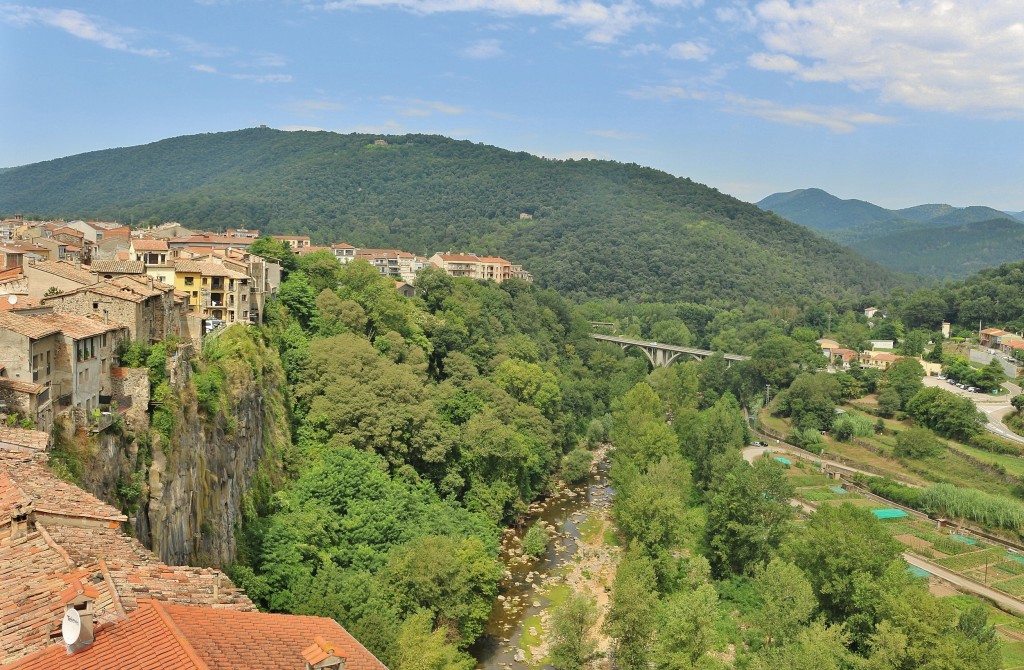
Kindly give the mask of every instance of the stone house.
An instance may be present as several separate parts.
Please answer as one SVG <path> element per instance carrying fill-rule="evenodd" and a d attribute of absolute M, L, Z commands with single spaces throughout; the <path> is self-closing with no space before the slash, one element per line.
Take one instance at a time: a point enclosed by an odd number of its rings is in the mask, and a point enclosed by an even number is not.
<path fill-rule="evenodd" d="M 8 410 L 22 412 L 29 411 L 38 428 L 49 431 L 53 421 L 51 387 L 56 377 L 57 352 L 60 341 L 59 329 L 34 318 L 9 312 L 0 312 L 0 378 L 3 382 L 3 391 L 0 395 L 0 402 L 9 401 Z"/>
<path fill-rule="evenodd" d="M 171 336 L 188 337 L 184 301 L 178 299 L 172 286 L 153 281 L 151 277 L 126 275 L 61 294 L 44 298 L 42 303 L 52 308 L 55 313 L 64 314 L 92 315 L 100 319 L 121 324 L 127 328 L 130 338 L 151 344 Z"/>
<path fill-rule="evenodd" d="M 109 401 L 103 401 L 111 395 L 110 375 L 118 345 L 128 336 L 126 328 L 120 324 L 94 319 L 76 314 L 51 313 L 29 317 L 41 325 L 59 330 L 60 336 L 58 340 L 54 370 L 54 385 L 58 412 L 69 407 L 88 413 Z"/>

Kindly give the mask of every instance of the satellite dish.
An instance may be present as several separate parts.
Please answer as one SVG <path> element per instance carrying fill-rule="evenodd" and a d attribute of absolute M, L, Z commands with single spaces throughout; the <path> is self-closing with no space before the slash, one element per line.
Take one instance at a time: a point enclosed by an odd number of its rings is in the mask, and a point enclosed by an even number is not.
<path fill-rule="evenodd" d="M 81 634 L 81 619 L 77 610 L 69 607 L 65 612 L 62 622 L 61 628 L 63 641 L 68 645 L 73 645 L 79 641 Z"/>
<path fill-rule="evenodd" d="M 17 296 L 13 294 L 12 294 L 8 296 L 8 303 L 12 305 L 16 304 L 17 302 Z"/>

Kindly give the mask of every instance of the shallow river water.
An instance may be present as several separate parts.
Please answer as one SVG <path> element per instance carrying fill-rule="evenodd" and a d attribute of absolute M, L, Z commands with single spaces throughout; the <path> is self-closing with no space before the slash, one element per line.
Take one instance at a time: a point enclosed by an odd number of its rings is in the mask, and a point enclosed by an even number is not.
<path fill-rule="evenodd" d="M 590 515 L 607 507 L 611 503 L 612 491 L 607 479 L 607 465 L 602 461 L 587 483 L 564 489 L 531 507 L 531 513 L 520 531 L 506 530 L 502 541 L 501 558 L 507 574 L 500 586 L 500 594 L 494 605 L 485 633 L 470 650 L 478 662 L 476 667 L 485 670 L 500 670 L 529 667 L 520 648 L 525 622 L 533 616 L 532 622 L 550 605 L 548 599 L 540 594 L 547 588 L 547 580 L 575 557 L 580 536 L 579 526 Z M 553 530 L 546 555 L 538 561 L 522 559 L 521 540 L 527 529 L 538 520 L 546 524 Z"/>

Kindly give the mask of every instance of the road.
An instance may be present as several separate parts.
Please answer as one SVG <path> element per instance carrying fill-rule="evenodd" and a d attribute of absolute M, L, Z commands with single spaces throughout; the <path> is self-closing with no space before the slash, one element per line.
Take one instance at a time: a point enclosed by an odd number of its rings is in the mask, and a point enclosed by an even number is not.
<path fill-rule="evenodd" d="M 945 390 L 971 399 L 976 405 L 978 409 L 988 417 L 988 422 L 984 427 L 989 431 L 1005 439 L 1019 443 L 1024 444 L 1024 438 L 1014 433 L 1003 424 L 1002 419 L 1014 409 L 1009 400 L 1015 395 L 1020 393 L 1020 387 L 1010 382 L 1003 384 L 1010 391 L 1010 395 L 995 396 L 973 393 L 959 388 L 935 377 L 926 376 L 923 381 L 926 387 L 939 387 Z"/>
<path fill-rule="evenodd" d="M 1024 615 L 1024 602 L 1018 600 L 1007 594 L 952 572 L 932 562 L 905 551 L 902 555 L 908 564 L 925 570 L 937 577 L 952 584 L 960 591 L 977 595 L 995 603 L 1000 608 L 1018 615 Z"/>
<path fill-rule="evenodd" d="M 827 469 L 847 473 L 861 473 L 873 477 L 880 476 L 877 474 L 858 469 L 845 464 L 821 458 L 812 454 L 801 452 L 791 448 L 783 442 L 766 447 L 749 446 L 742 449 L 741 454 L 747 462 L 752 463 L 758 458 L 767 453 L 791 456 L 804 460 L 822 463 Z"/>

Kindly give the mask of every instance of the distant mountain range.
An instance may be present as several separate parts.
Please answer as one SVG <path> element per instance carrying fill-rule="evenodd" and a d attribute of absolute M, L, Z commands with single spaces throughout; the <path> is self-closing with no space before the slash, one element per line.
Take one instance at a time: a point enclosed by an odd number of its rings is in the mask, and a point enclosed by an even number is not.
<path fill-rule="evenodd" d="M 983 206 L 955 207 L 945 204 L 928 204 L 894 210 L 856 199 L 843 200 L 820 189 L 811 188 L 770 195 L 756 204 L 761 208 L 817 231 L 827 238 L 850 247 L 867 257 L 895 270 L 940 279 L 962 278 L 986 268 L 1024 259 L 1024 212 L 1006 212 Z"/>

